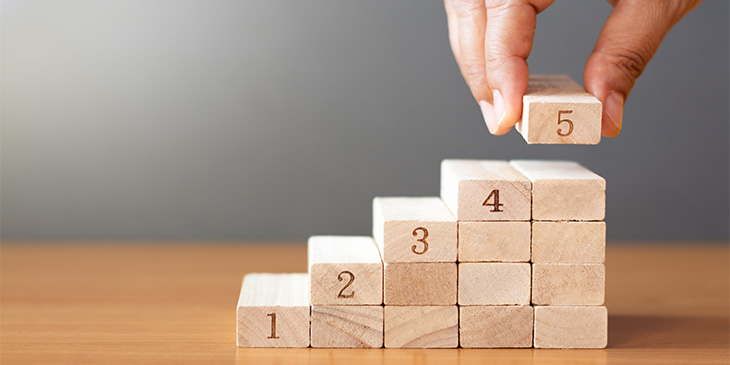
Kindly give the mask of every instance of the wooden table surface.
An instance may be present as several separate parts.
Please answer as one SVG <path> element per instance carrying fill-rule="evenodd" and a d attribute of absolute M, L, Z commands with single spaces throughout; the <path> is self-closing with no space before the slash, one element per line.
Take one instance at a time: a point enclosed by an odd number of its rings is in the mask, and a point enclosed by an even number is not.
<path fill-rule="evenodd" d="M 561 350 L 511 349 L 489 350 L 452 349 L 407 350 L 385 349 L 359 350 L 337 349 L 238 349 L 235 344 L 235 308 L 243 275 L 248 272 L 306 272 L 306 250 L 303 244 L 255 243 L 251 244 L 157 243 L 122 244 L 109 242 L 71 243 L 23 243 L 4 242 L 0 247 L 0 362 L 4 364 L 43 362 L 66 363 L 268 363 L 402 363 L 425 364 L 448 362 L 457 363 L 636 363 L 729 363 L 730 253 L 727 243 L 715 245 L 609 244 L 607 252 L 607 306 L 609 310 L 609 348 L 605 350 Z"/>

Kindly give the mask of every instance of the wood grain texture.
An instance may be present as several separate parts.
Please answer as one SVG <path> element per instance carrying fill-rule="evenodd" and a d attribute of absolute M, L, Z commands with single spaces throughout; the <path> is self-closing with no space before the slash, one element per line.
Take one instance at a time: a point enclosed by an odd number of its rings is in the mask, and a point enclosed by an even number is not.
<path fill-rule="evenodd" d="M 529 262 L 531 257 L 531 222 L 458 222 L 459 237 L 458 258 L 459 262 Z"/>
<path fill-rule="evenodd" d="M 373 201 L 373 235 L 383 255 L 384 262 L 455 262 L 457 255 L 457 228 L 456 219 L 440 198 L 436 197 L 376 197 Z"/>
<path fill-rule="evenodd" d="M 529 263 L 458 263 L 458 305 L 530 305 L 531 269 Z"/>
<path fill-rule="evenodd" d="M 606 183 L 605 179 L 577 163 L 570 161 L 531 160 L 514 160 L 509 163 L 527 177 L 532 183 L 532 220 L 561 221 L 599 221 L 604 219 L 605 213 L 605 199 Z"/>
<path fill-rule="evenodd" d="M 606 222 L 532 222 L 532 262 L 539 263 L 605 263 Z"/>
<path fill-rule="evenodd" d="M 534 311 L 532 306 L 460 306 L 460 346 L 464 348 L 527 348 L 532 347 L 533 341 Z"/>
<path fill-rule="evenodd" d="M 310 315 L 308 274 L 277 274 L 253 273 L 245 275 L 240 293 L 237 309 L 237 346 L 242 347 L 308 347 L 310 343 Z"/>
<path fill-rule="evenodd" d="M 457 263 L 385 263 L 384 277 L 384 302 L 386 306 L 393 305 L 427 305 L 436 306 L 455 305 L 457 301 Z"/>
<path fill-rule="evenodd" d="M 537 263 L 533 265 L 532 280 L 532 304 L 537 305 L 560 305 L 564 306 L 579 305 L 603 305 L 605 296 L 605 266 L 601 264 L 543 264 Z"/>
<path fill-rule="evenodd" d="M 379 251 L 372 238 L 360 236 L 312 236 L 308 241 L 308 257 L 311 292 L 310 300 L 312 305 L 382 305 L 383 273 L 382 262 Z"/>
<path fill-rule="evenodd" d="M 606 348 L 608 340 L 608 316 L 606 306 L 535 306 L 534 344 L 535 348 Z"/>
<path fill-rule="evenodd" d="M 385 306 L 385 348 L 457 348 L 459 339 L 458 330 L 458 307 L 454 306 Z"/>
<path fill-rule="evenodd" d="M 383 346 L 384 326 L 383 306 L 312 306 L 311 343 L 312 348 L 379 348 Z"/>
<path fill-rule="evenodd" d="M 529 221 L 531 217 L 531 184 L 529 180 L 514 169 L 506 161 L 490 160 L 443 160 L 441 166 L 441 178 L 440 193 L 443 200 L 459 221 Z M 495 196 L 491 193 L 499 191 L 499 206 L 495 205 Z"/>
<path fill-rule="evenodd" d="M 523 97 L 523 110 L 522 119 L 515 127 L 529 144 L 599 144 L 601 137 L 602 111 L 601 102 L 566 75 L 531 75 L 526 93 Z"/>

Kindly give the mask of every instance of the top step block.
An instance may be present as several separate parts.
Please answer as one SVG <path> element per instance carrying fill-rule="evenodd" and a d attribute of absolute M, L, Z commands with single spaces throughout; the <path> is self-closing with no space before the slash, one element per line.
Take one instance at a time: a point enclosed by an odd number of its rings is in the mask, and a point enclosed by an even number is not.
<path fill-rule="evenodd" d="M 576 162 L 568 161 L 522 160 L 514 160 L 509 163 L 517 170 L 526 176 L 532 183 L 532 219 L 536 221 L 602 221 L 605 216 L 605 198 L 606 182 L 604 178 L 592 172 Z"/>
<path fill-rule="evenodd" d="M 459 221 L 529 221 L 531 217 L 531 207 L 532 197 L 530 180 L 511 167 L 507 161 L 487 160 L 443 160 L 441 166 L 441 197 Z"/>
<path fill-rule="evenodd" d="M 516 129 L 521 133 L 528 144 L 599 144 L 601 137 L 602 105 L 600 101 L 586 91 L 567 75 L 531 75 L 526 93 L 523 98 L 523 109 L 522 120 L 516 125 Z"/>

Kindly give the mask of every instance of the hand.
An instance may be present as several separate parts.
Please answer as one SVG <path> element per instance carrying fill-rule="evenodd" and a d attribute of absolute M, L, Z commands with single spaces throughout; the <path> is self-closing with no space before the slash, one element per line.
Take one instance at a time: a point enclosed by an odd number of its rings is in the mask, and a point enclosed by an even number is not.
<path fill-rule="evenodd" d="M 474 97 L 479 104 L 490 132 L 497 135 L 505 134 L 522 118 L 522 100 L 528 85 L 529 74 L 526 60 L 531 51 L 536 22 L 536 15 L 552 4 L 553 0 L 445 0 L 451 47 L 461 71 Z M 622 124 L 623 105 L 636 80 L 656 51 L 663 38 L 672 26 L 699 4 L 702 0 L 608 0 L 615 8 L 603 27 L 593 51 L 586 64 L 583 77 L 585 88 L 603 103 L 602 136 L 613 137 L 619 134 Z"/>

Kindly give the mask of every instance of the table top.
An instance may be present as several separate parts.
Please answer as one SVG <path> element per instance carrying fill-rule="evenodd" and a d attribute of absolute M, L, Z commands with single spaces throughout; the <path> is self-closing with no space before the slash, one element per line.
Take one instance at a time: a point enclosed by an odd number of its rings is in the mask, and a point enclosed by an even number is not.
<path fill-rule="evenodd" d="M 158 243 L 71 242 L 61 243 L 39 242 L 25 243 L 3 242 L 0 248 L 0 360 L 3 364 L 36 362 L 73 363 L 178 363 L 183 362 L 290 363 L 347 362 L 352 363 L 471 363 L 498 362 L 564 363 L 568 362 L 615 363 L 659 362 L 664 363 L 730 363 L 730 250 L 727 243 L 713 245 L 687 244 L 627 244 L 609 243 L 607 250 L 607 275 L 606 302 L 609 312 L 609 344 L 606 350 L 483 349 L 367 349 L 238 349 L 235 344 L 236 319 L 235 312 L 242 276 L 249 272 L 306 272 L 306 246 L 301 243 Z"/>

